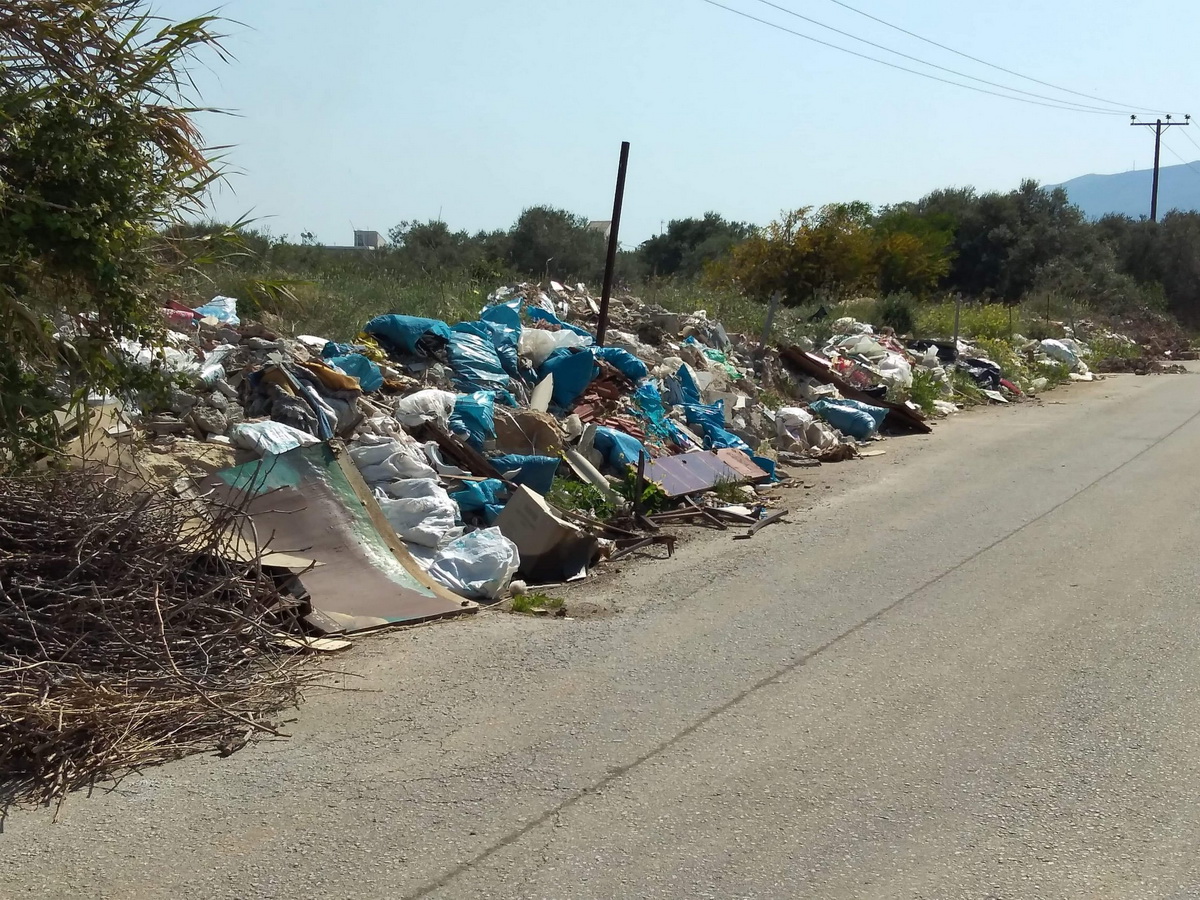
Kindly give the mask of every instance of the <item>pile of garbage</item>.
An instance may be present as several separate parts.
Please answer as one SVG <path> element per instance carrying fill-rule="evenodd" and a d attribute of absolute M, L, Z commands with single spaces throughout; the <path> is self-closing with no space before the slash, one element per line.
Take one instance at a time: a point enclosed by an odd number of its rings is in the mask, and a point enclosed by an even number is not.
<path fill-rule="evenodd" d="M 271 460 L 308 448 L 342 442 L 377 514 L 418 572 L 417 579 L 473 601 L 493 602 L 517 586 L 585 578 L 597 565 L 655 544 L 674 547 L 662 526 L 687 521 L 723 528 L 778 520 L 768 487 L 788 477 L 784 467 L 850 460 L 890 432 L 929 432 L 928 415 L 947 415 L 961 408 L 964 390 L 993 403 L 1017 401 L 1050 385 L 1043 369 L 1064 379 L 1091 380 L 1085 345 L 1073 339 L 1018 342 L 1011 359 L 995 360 L 970 341 L 909 340 L 850 318 L 838 319 L 828 342 L 771 347 L 760 337 L 729 332 L 702 310 L 682 315 L 631 297 L 612 298 L 603 347 L 596 342 L 601 308 L 584 285 L 510 285 L 491 294 L 475 321 L 455 323 L 394 313 L 364 322 L 356 338 L 343 344 L 317 335 L 283 336 L 258 323 L 241 323 L 235 299 L 218 297 L 194 311 L 174 305 L 163 310 L 173 334 L 165 350 L 131 346 L 126 352 L 149 365 L 166 365 L 183 385 L 156 407 L 142 409 L 140 421 L 159 450 L 181 440 L 228 444 L 246 460 Z"/>

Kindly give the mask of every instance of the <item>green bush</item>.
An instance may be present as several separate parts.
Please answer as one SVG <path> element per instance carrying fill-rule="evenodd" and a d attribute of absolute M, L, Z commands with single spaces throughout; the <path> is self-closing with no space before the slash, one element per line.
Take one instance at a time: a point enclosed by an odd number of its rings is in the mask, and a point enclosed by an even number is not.
<path fill-rule="evenodd" d="M 911 334 L 916 330 L 917 320 L 914 297 L 905 292 L 888 295 L 876 303 L 874 314 L 874 325 L 881 327 L 890 327 L 899 335 Z"/>

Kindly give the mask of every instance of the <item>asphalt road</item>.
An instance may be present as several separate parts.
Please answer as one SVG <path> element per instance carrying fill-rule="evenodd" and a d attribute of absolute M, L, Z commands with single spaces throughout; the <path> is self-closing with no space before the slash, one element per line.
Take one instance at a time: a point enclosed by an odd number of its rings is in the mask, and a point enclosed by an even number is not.
<path fill-rule="evenodd" d="M 300 711 L 290 740 L 250 747 L 229 759 L 195 758 L 128 779 L 115 792 L 72 797 L 55 826 L 44 811 L 12 811 L 0 836 L 0 896 L 7 898 L 565 898 L 1173 898 L 1200 897 L 1200 605 L 1197 601 L 1200 479 L 1200 376 L 1123 377 L 1048 395 L 1046 404 L 962 416 L 928 437 L 889 441 L 887 456 L 804 473 L 817 506 L 744 542 L 721 536 L 684 545 L 674 560 L 633 566 L 572 604 L 586 615 L 569 622 L 494 614 L 373 638 L 329 665 L 348 690 L 318 691 Z"/>

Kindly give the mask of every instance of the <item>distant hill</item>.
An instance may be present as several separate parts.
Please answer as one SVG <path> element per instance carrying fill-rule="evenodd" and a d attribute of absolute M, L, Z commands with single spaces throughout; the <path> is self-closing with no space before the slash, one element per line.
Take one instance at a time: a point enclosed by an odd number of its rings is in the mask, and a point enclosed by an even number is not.
<path fill-rule="evenodd" d="M 1152 180 L 1152 170 L 1147 169 L 1109 175 L 1090 174 L 1072 179 L 1062 184 L 1072 202 L 1079 206 L 1090 219 L 1097 219 L 1109 213 L 1120 213 L 1136 218 L 1149 215 Z M 1172 209 L 1189 210 L 1200 210 L 1200 161 L 1190 167 L 1183 165 L 1165 166 L 1160 169 L 1159 217 Z"/>

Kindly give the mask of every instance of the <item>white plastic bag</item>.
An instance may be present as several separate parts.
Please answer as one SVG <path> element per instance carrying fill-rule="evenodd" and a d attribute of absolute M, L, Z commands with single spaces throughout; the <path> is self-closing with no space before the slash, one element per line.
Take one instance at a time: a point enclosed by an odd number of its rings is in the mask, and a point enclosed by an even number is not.
<path fill-rule="evenodd" d="M 878 363 L 877 367 L 885 383 L 889 385 L 904 388 L 912 387 L 913 379 L 912 368 L 908 361 L 901 355 L 894 353 L 890 353 Z"/>
<path fill-rule="evenodd" d="M 805 409 L 793 407 L 780 408 L 776 415 L 777 445 L 780 450 L 793 450 L 798 448 L 801 452 L 814 449 L 821 450 L 831 449 L 839 444 L 837 433 L 824 423 L 816 420 L 813 414 Z"/>
<path fill-rule="evenodd" d="M 1075 353 L 1063 342 L 1053 339 L 1046 339 L 1041 342 L 1041 351 L 1053 359 L 1067 364 L 1073 367 L 1079 364 L 1079 360 Z"/>
<path fill-rule="evenodd" d="M 457 395 L 451 392 L 434 389 L 420 391 L 405 397 L 397 402 L 394 415 L 397 420 L 407 427 L 415 427 L 427 422 L 436 422 L 444 428 L 448 428 L 449 418 L 453 411 Z"/>
<path fill-rule="evenodd" d="M 520 564 L 520 557 L 516 545 L 502 534 L 498 528 L 492 527 L 467 534 L 444 547 L 429 568 L 429 574 L 441 584 L 461 595 L 472 598 L 498 599 L 504 592 Z"/>
<path fill-rule="evenodd" d="M 373 486 L 379 483 L 413 478 L 420 479 L 436 479 L 437 475 L 433 468 L 425 463 L 422 446 L 406 435 L 384 438 L 373 435 L 363 435 L 350 450 L 351 457 L 367 484 Z"/>
<path fill-rule="evenodd" d="M 431 479 L 408 479 L 378 486 L 375 490 L 375 496 L 389 523 L 400 538 L 406 542 L 435 549 L 447 534 L 456 527 L 457 506 L 444 489 Z"/>
<path fill-rule="evenodd" d="M 254 423 L 244 423 L 233 426 L 230 430 L 229 437 L 235 446 L 262 456 L 286 453 L 299 447 L 309 446 L 320 443 L 319 439 L 312 435 L 280 422 L 267 421 Z"/>

